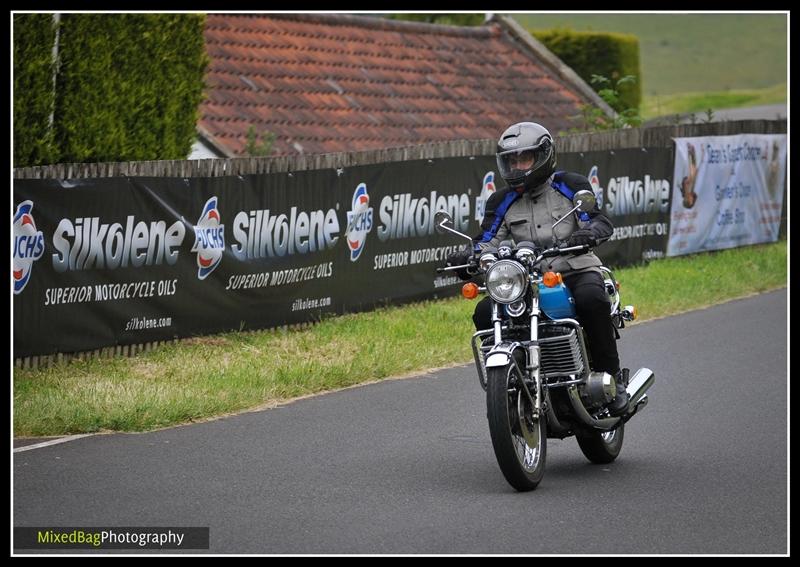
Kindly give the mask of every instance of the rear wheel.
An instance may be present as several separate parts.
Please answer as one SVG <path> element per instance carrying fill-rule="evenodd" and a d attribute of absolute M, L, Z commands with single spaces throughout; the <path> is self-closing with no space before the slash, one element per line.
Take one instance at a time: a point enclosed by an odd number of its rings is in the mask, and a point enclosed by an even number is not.
<path fill-rule="evenodd" d="M 620 424 L 616 429 L 607 432 L 595 431 L 585 435 L 580 435 L 576 437 L 580 448 L 583 453 L 592 463 L 601 464 L 606 464 L 615 460 L 621 451 L 624 437 L 624 424 Z"/>
<path fill-rule="evenodd" d="M 521 376 L 515 365 L 511 364 L 507 367 L 487 369 L 487 409 L 490 433 L 495 454 L 502 473 L 508 482 L 518 491 L 527 491 L 535 489 L 543 478 L 546 456 L 546 421 L 543 411 L 538 419 L 534 419 L 532 405 L 526 394 L 521 389 Z"/>

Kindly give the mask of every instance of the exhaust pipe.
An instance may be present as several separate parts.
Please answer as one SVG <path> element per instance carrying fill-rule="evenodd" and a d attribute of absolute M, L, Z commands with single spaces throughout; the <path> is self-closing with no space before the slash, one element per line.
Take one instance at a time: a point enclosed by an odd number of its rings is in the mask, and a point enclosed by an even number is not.
<path fill-rule="evenodd" d="M 629 407 L 635 407 L 638 403 L 645 395 L 646 391 L 654 384 L 654 374 L 649 368 L 640 368 L 629 381 L 629 384 L 626 389 L 630 398 Z"/>
<path fill-rule="evenodd" d="M 630 399 L 627 413 L 621 418 L 626 422 L 647 405 L 648 399 L 646 395 L 647 390 L 654 384 L 654 374 L 649 368 L 640 368 L 629 382 L 629 384 L 626 389 Z"/>
<path fill-rule="evenodd" d="M 576 416 L 585 424 L 599 430 L 609 430 L 617 426 L 621 420 L 624 424 L 648 403 L 646 392 L 654 384 L 654 374 L 649 368 L 640 368 L 634 375 L 626 389 L 629 395 L 628 411 L 620 417 L 610 417 L 598 419 L 591 416 L 582 404 L 577 388 L 573 384 L 567 387 L 568 396 Z"/>

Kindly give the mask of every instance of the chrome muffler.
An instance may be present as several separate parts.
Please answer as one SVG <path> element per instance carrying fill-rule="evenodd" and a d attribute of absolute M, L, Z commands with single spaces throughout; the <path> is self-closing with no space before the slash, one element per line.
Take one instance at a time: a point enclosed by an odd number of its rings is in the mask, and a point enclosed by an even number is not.
<path fill-rule="evenodd" d="M 640 368 L 629 381 L 629 383 L 626 389 L 630 397 L 629 407 L 635 407 L 645 396 L 646 391 L 654 384 L 654 374 L 649 368 Z"/>
<path fill-rule="evenodd" d="M 648 401 L 646 394 L 647 390 L 654 384 L 654 373 L 650 369 L 642 367 L 638 370 L 630 380 L 626 389 L 630 397 L 628 411 L 622 418 L 623 422 L 627 422 L 634 415 L 646 406 Z"/>

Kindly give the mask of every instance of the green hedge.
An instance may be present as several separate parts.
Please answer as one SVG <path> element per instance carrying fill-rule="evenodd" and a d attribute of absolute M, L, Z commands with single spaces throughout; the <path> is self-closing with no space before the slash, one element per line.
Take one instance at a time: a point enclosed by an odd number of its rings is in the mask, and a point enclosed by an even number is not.
<path fill-rule="evenodd" d="M 597 32 L 582 32 L 561 28 L 547 31 L 531 31 L 532 35 L 540 41 L 591 86 L 598 91 L 600 87 L 591 83 L 592 74 L 601 75 L 611 80 L 613 85 L 619 79 L 627 75 L 634 75 L 636 79 L 635 83 L 619 86 L 620 100 L 615 110 L 622 111 L 632 108 L 638 109 L 641 102 L 641 75 L 639 55 L 639 41 L 636 36 L 628 34 Z"/>
<path fill-rule="evenodd" d="M 51 157 L 56 162 L 89 162 L 185 159 L 194 140 L 199 105 L 203 95 L 205 69 L 208 65 L 203 36 L 205 16 L 189 14 L 62 14 L 59 33 L 59 65 L 56 86 L 53 138 L 57 149 Z M 45 139 L 48 133 L 25 116 L 19 128 L 32 128 L 35 137 Z M 17 89 L 15 56 L 15 103 L 30 94 Z M 53 41 L 42 36 L 40 49 L 50 53 Z M 53 163 L 36 159 L 24 163 L 23 153 L 17 166 Z"/>
<path fill-rule="evenodd" d="M 50 163 L 55 159 L 56 151 L 49 122 L 53 109 L 53 58 L 52 53 L 55 37 L 55 28 L 52 14 L 15 14 L 13 18 L 13 86 L 14 90 L 13 111 L 13 154 L 14 166 L 23 166 Z"/>

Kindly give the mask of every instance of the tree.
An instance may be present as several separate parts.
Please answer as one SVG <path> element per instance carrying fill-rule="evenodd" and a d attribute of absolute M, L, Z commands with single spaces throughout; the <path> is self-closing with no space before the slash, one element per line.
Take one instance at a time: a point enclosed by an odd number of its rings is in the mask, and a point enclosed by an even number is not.
<path fill-rule="evenodd" d="M 258 143 L 256 131 L 254 126 L 250 124 L 247 134 L 247 142 L 245 146 L 245 151 L 248 156 L 269 156 L 272 151 L 272 147 L 276 137 L 274 133 L 267 131 L 262 134 L 262 142 Z"/>

